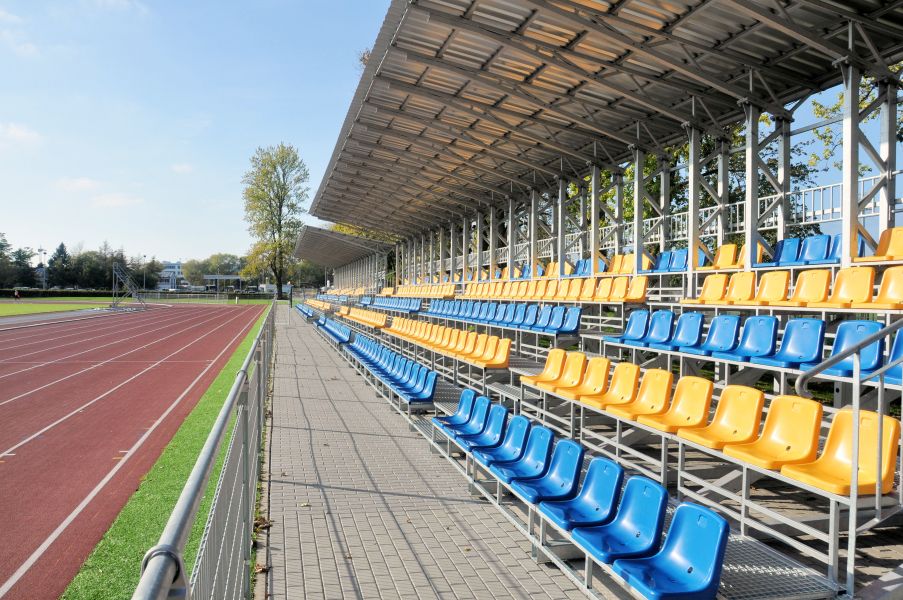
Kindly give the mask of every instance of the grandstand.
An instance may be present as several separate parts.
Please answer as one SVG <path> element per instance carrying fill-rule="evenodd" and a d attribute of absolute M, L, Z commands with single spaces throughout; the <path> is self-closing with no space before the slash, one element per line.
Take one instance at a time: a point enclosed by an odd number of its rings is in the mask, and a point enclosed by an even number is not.
<path fill-rule="evenodd" d="M 310 211 L 316 217 L 380 234 L 393 244 L 305 225 L 294 253 L 331 271 L 329 290 L 300 300 L 289 316 L 294 336 L 279 343 L 296 354 L 276 379 L 325 388 L 328 401 L 355 388 L 339 375 L 348 370 L 397 411 L 396 418 L 421 435 L 422 460 L 442 458 L 470 493 L 503 515 L 503 524 L 476 531 L 494 544 L 500 529 L 515 531 L 537 563 L 550 564 L 580 593 L 593 597 L 698 598 L 772 598 L 899 597 L 903 572 L 903 463 L 900 422 L 903 369 L 903 227 L 897 227 L 899 61 L 903 58 L 903 4 L 880 0 L 690 0 L 686 2 L 553 0 L 392 0 Z M 794 179 L 792 144 L 827 126 L 839 130 L 840 158 L 825 183 L 812 187 Z M 366 431 L 355 433 L 354 454 L 371 486 L 390 457 L 366 453 Z M 841 114 L 819 120 L 811 115 L 811 100 L 842 91 Z M 414 488 L 432 474 L 408 456 L 404 475 Z M 420 497 L 403 488 L 406 503 L 429 502 L 452 492 L 433 488 Z M 463 586 L 435 596 L 481 596 Z M 350 466 L 341 490 L 358 487 Z M 311 565 L 284 577 L 306 579 Z M 305 414 L 307 430 L 326 425 Z M 328 359 L 309 348 L 328 343 Z M 419 560 L 402 568 L 428 570 Z"/>

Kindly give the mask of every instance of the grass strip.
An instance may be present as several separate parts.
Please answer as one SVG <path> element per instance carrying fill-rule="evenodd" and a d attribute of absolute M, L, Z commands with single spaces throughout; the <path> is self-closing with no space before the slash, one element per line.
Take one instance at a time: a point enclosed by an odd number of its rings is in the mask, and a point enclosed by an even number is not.
<path fill-rule="evenodd" d="M 62 303 L 58 304 L 48 303 L 33 303 L 22 301 L 23 302 L 0 303 L 0 317 L 47 313 L 72 311 L 98 308 L 98 304 L 68 304 Z"/>
<path fill-rule="evenodd" d="M 89 556 L 61 598 L 65 600 L 91 600 L 130 598 L 139 580 L 141 560 L 148 549 L 156 544 L 208 435 L 239 370 L 266 316 L 265 310 L 253 327 L 180 427 L 155 464 L 142 480 L 138 488 Z M 229 434 L 223 443 L 197 516 L 185 553 L 184 561 L 188 569 L 192 567 L 229 441 Z"/>

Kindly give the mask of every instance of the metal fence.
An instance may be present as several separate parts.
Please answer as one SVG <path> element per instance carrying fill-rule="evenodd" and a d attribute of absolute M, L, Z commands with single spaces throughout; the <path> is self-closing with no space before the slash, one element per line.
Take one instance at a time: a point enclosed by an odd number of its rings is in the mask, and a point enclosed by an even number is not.
<path fill-rule="evenodd" d="M 157 544 L 147 552 L 141 565 L 142 575 L 132 599 L 142 600 L 171 598 L 222 599 L 250 598 L 251 549 L 261 438 L 264 421 L 264 404 L 271 367 L 274 336 L 275 302 L 270 308 L 263 326 L 248 353 Z M 222 469 L 214 489 L 212 502 L 194 564 L 189 573 L 183 561 L 185 549 L 223 443 L 227 444 Z"/>
<path fill-rule="evenodd" d="M 233 292 L 210 293 L 200 292 L 185 293 L 154 291 L 142 292 L 142 297 L 147 301 L 158 302 L 189 303 L 227 304 L 239 302 L 238 303 L 250 300 L 268 300 L 274 297 L 274 293 L 249 293 L 237 294 Z"/>

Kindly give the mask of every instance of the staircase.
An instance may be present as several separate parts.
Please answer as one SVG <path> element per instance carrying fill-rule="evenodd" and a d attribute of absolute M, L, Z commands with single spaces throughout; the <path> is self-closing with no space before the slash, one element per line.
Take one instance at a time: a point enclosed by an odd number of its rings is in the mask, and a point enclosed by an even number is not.
<path fill-rule="evenodd" d="M 146 310 L 147 306 L 140 288 L 134 283 L 129 274 L 122 264 L 113 262 L 113 300 L 110 307 L 113 309 L 119 309 L 123 308 L 122 303 L 130 297 L 135 299 L 136 303 L 128 308 L 133 309 L 138 308 Z"/>

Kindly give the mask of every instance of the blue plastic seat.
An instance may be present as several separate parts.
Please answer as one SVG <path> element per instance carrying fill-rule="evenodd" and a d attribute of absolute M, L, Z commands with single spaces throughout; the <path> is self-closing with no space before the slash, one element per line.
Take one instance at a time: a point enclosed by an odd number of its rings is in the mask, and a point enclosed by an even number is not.
<path fill-rule="evenodd" d="M 542 501 L 539 505 L 539 511 L 560 528 L 568 531 L 576 527 L 587 527 L 604 524 L 613 517 L 623 482 L 624 470 L 616 463 L 606 458 L 596 457 L 591 460 L 579 492 L 573 499 L 554 501 Z"/>
<path fill-rule="evenodd" d="M 548 327 L 549 325 L 552 314 L 552 306 L 546 305 L 540 310 L 535 323 L 527 328 L 533 331 L 541 331 Z"/>
<path fill-rule="evenodd" d="M 485 446 L 472 446 L 471 451 L 474 459 L 484 465 L 488 465 L 494 462 L 510 462 L 519 459 L 522 455 L 525 449 L 527 436 L 531 425 L 529 418 L 522 415 L 518 415 L 511 418 L 507 425 L 504 436 L 500 444 L 489 447 Z"/>
<path fill-rule="evenodd" d="M 523 329 L 530 329 L 536 322 L 539 310 L 539 305 L 535 304 L 531 304 L 527 306 L 524 317 L 518 328 Z"/>
<path fill-rule="evenodd" d="M 624 343 L 630 340 L 639 340 L 644 337 L 648 328 L 649 320 L 649 310 L 641 309 L 643 310 L 634 310 L 629 316 L 623 334 L 619 336 L 604 336 L 605 341 L 617 343 Z"/>
<path fill-rule="evenodd" d="M 671 261 L 672 251 L 662 251 L 656 258 L 650 269 L 640 269 L 639 274 L 652 273 L 656 273 L 667 272 L 670 266 Z"/>
<path fill-rule="evenodd" d="M 466 422 L 459 425 L 449 425 L 442 423 L 436 423 L 437 427 L 451 437 L 463 433 L 476 433 L 480 432 L 485 424 L 490 408 L 490 399 L 484 396 L 478 396 L 474 402 L 474 405 L 469 418 Z"/>
<path fill-rule="evenodd" d="M 431 420 L 432 423 L 437 424 L 455 426 L 462 425 L 468 421 L 474 406 L 474 400 L 477 394 L 473 389 L 465 388 L 461 394 L 457 408 L 453 415 L 433 417 Z"/>
<path fill-rule="evenodd" d="M 633 588 L 646 598 L 692 600 L 715 599 L 719 587 L 725 552 L 730 532 L 727 521 L 712 510 L 695 504 L 683 503 L 675 511 L 664 544 L 659 552 L 647 558 L 625 559 L 616 560 L 611 568 Z"/>
<path fill-rule="evenodd" d="M 642 338 L 635 340 L 628 340 L 624 343 L 640 347 L 646 347 L 653 343 L 662 343 L 666 342 L 671 338 L 675 315 L 671 310 L 663 309 L 654 311 L 651 315 L 647 332 Z"/>
<path fill-rule="evenodd" d="M 578 306 L 571 306 L 566 309 L 562 324 L 555 333 L 560 335 L 576 333 L 579 330 L 582 308 Z"/>
<path fill-rule="evenodd" d="M 752 357 L 749 362 L 755 364 L 785 368 L 799 368 L 802 363 L 814 362 L 821 358 L 823 349 L 825 330 L 825 322 L 819 319 L 809 318 L 790 319 L 785 326 L 779 349 L 771 355 Z"/>
<path fill-rule="evenodd" d="M 523 303 L 517 303 L 515 306 L 515 310 L 513 315 L 511 319 L 503 325 L 507 327 L 517 328 L 522 324 L 524 320 L 526 315 L 527 305 Z"/>
<path fill-rule="evenodd" d="M 682 346 L 695 346 L 699 344 L 702 337 L 702 333 L 704 318 L 703 314 L 698 312 L 685 312 L 679 316 L 671 338 L 662 342 L 649 342 L 647 347 L 662 350 L 673 350 Z"/>
<path fill-rule="evenodd" d="M 548 326 L 541 329 L 542 333 L 557 334 L 563 325 L 566 308 L 565 306 L 556 306 L 552 310 Z M 535 330 L 539 331 L 541 330 L 537 329 Z"/>
<path fill-rule="evenodd" d="M 782 265 L 787 262 L 796 261 L 800 251 L 801 240 L 798 238 L 785 238 L 785 239 L 777 241 L 774 247 L 774 253 L 771 261 L 755 263 L 757 267 L 773 267 Z"/>
<path fill-rule="evenodd" d="M 523 454 L 518 459 L 511 461 L 493 461 L 490 466 L 490 472 L 503 482 L 508 483 L 515 477 L 538 477 L 544 474 L 547 469 L 552 449 L 553 435 L 551 430 L 542 426 L 531 426 Z"/>
<path fill-rule="evenodd" d="M 712 352 L 713 358 L 737 361 L 748 361 L 753 357 L 767 356 L 774 353 L 777 339 L 778 321 L 777 317 L 771 316 L 753 316 L 745 320 L 739 342 L 735 349 L 725 352 Z"/>
<path fill-rule="evenodd" d="M 884 380 L 886 384 L 899 385 L 903 384 L 903 365 L 896 365 L 889 368 L 884 374 Z M 890 355 L 887 364 L 891 364 L 896 360 L 903 358 L 903 336 L 898 329 L 891 347 Z M 877 384 L 878 378 L 871 380 Z"/>
<path fill-rule="evenodd" d="M 485 428 L 480 432 L 476 434 L 460 434 L 455 436 L 455 440 L 465 451 L 469 451 L 474 447 L 482 446 L 487 447 L 491 447 L 501 443 L 504 434 L 505 426 L 508 415 L 508 410 L 500 404 L 496 404 L 491 407 L 487 420 Z"/>
<path fill-rule="evenodd" d="M 665 488 L 651 480 L 640 476 L 634 476 L 629 479 L 623 490 L 621 502 L 613 519 L 607 524 L 589 527 L 579 527 L 572 530 L 572 539 L 595 559 L 602 563 L 610 564 L 618 559 L 646 557 L 655 553 L 659 548 L 668 496 Z"/>
<path fill-rule="evenodd" d="M 827 257 L 821 260 L 813 260 L 807 261 L 807 265 L 839 264 L 842 250 L 842 243 L 841 234 L 836 234 L 831 238 L 830 247 L 830 251 Z M 865 241 L 861 233 L 858 237 L 857 257 L 865 255 Z"/>
<path fill-rule="evenodd" d="M 800 251 L 798 256 L 795 260 L 783 261 L 779 263 L 782 266 L 790 267 L 810 264 L 810 261 L 818 261 L 825 260 L 828 255 L 830 243 L 830 236 L 823 234 L 808 237 L 803 239 Z"/>
<path fill-rule="evenodd" d="M 702 356 L 707 356 L 714 352 L 724 352 L 732 350 L 737 345 L 740 321 L 740 317 L 736 315 L 718 315 L 711 322 L 705 339 L 701 344 L 692 346 L 680 346 L 679 351 Z"/>
<path fill-rule="evenodd" d="M 831 357 L 846 349 L 855 345 L 865 338 L 876 333 L 882 329 L 882 324 L 876 321 L 858 320 L 842 321 L 837 329 L 831 353 Z M 883 339 L 862 348 L 860 352 L 860 369 L 863 374 L 881 367 L 884 350 Z M 845 377 L 852 376 L 854 356 L 849 356 L 837 364 L 823 371 L 824 374 Z M 810 369 L 817 365 L 821 360 L 801 364 L 801 370 Z"/>
<path fill-rule="evenodd" d="M 687 269 L 688 261 L 688 249 L 679 249 L 672 252 L 670 263 L 668 267 L 668 272 L 682 272 Z"/>
<path fill-rule="evenodd" d="M 508 326 L 514 318 L 515 313 L 519 305 L 514 303 L 507 305 L 504 314 L 501 319 L 497 321 L 497 324 L 503 326 Z"/>
<path fill-rule="evenodd" d="M 561 440 L 555 446 L 548 469 L 543 475 L 536 477 L 516 477 L 511 480 L 511 487 L 513 491 L 526 501 L 532 504 L 545 500 L 562 500 L 571 498 L 576 494 L 584 453 L 583 446 L 572 440 Z"/>

